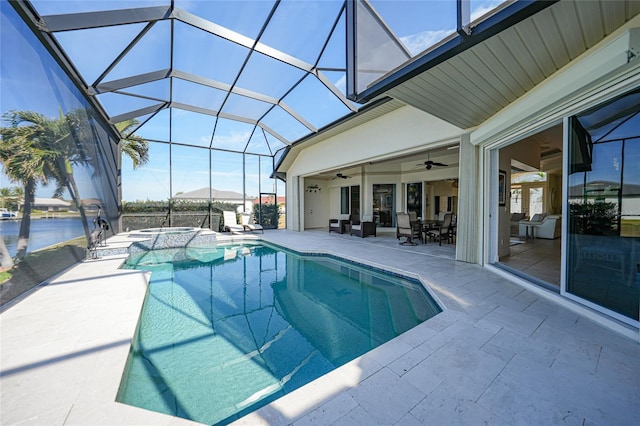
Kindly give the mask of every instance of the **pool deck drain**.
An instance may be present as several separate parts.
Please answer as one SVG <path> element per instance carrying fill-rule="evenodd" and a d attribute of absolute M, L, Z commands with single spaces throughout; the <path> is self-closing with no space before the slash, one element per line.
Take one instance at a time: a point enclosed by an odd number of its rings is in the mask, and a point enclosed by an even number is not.
<path fill-rule="evenodd" d="M 406 333 L 288 395 L 239 420 L 235 424 L 370 424 L 527 424 L 634 424 L 640 415 L 640 343 L 597 324 L 589 318 L 511 282 L 488 269 L 397 246 L 397 240 L 348 238 L 323 232 L 266 231 L 263 239 L 295 250 L 322 251 L 419 275 L 444 305 L 445 311 Z M 194 422 L 114 402 L 148 282 L 147 273 L 118 269 L 125 255 L 112 255 L 82 262 L 0 314 L 0 377 L 1 383 L 0 424 L 31 424 L 188 425 Z M 230 241 L 259 237 L 246 235 L 223 238 Z M 118 244 L 120 236 L 108 240 L 108 244 Z"/>

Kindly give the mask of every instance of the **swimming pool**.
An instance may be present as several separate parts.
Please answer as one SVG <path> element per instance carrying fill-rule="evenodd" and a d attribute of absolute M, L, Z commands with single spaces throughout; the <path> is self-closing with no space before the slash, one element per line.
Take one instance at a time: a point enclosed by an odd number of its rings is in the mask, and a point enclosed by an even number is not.
<path fill-rule="evenodd" d="M 126 263 L 126 268 L 151 270 L 151 280 L 117 398 L 120 402 L 208 424 L 226 424 L 323 375 L 408 330 L 440 312 L 440 308 L 418 281 L 392 275 L 327 256 L 305 256 L 263 244 L 243 244 L 224 246 L 155 250 L 131 256 Z"/>

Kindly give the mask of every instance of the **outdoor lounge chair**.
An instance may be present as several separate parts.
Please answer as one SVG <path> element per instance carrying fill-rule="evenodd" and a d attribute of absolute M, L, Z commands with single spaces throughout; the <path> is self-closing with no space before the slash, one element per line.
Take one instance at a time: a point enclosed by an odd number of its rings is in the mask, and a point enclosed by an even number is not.
<path fill-rule="evenodd" d="M 237 217 L 235 212 L 231 211 L 223 211 L 224 229 L 229 232 L 234 233 L 239 233 L 245 231 L 245 227 L 237 222 Z"/>
<path fill-rule="evenodd" d="M 407 237 L 405 241 L 398 243 L 404 245 L 410 245 L 414 246 L 418 244 L 412 241 L 414 237 L 420 238 L 418 234 L 416 234 L 415 229 L 411 223 L 410 216 L 406 213 L 397 213 L 396 221 L 397 231 L 397 238 L 399 239 L 403 237 Z"/>
<path fill-rule="evenodd" d="M 338 219 L 330 219 L 329 224 L 329 233 L 333 232 L 337 232 L 338 233 L 343 234 L 345 230 L 345 224 L 349 223 L 349 215 L 347 214 L 341 214 Z"/>
<path fill-rule="evenodd" d="M 254 231 L 260 231 L 264 234 L 264 229 L 262 225 L 258 224 L 255 223 L 253 214 L 251 213 L 241 213 L 241 216 L 242 224 L 245 230 L 253 232 Z"/>
<path fill-rule="evenodd" d="M 370 235 L 376 236 L 376 225 L 374 221 L 372 215 L 363 215 L 362 220 L 355 220 L 351 222 L 350 229 L 350 235 L 357 235 L 363 238 Z"/>

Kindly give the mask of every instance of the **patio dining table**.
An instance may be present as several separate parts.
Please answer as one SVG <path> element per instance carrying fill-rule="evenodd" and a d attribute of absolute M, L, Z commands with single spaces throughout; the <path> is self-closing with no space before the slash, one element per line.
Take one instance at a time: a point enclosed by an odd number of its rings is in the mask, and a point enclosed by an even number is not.
<path fill-rule="evenodd" d="M 443 220 L 433 219 L 425 219 L 427 220 L 422 220 L 422 229 L 423 241 L 426 245 L 427 241 L 427 235 L 429 231 L 433 230 L 437 230 L 441 228 L 443 224 Z"/>

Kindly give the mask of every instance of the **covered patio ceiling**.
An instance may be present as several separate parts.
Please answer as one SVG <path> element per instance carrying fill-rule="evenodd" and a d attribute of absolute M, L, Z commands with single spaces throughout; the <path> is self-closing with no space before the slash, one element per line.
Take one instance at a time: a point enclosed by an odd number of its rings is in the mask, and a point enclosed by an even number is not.
<path fill-rule="evenodd" d="M 387 95 L 429 113 L 463 129 L 473 129 L 528 92 L 601 41 L 625 23 L 640 14 L 640 1 L 614 1 L 604 0 L 574 1 L 562 0 L 555 2 L 547 2 L 549 6 L 519 22 L 505 28 L 495 35 L 442 62 L 440 50 L 459 36 L 453 35 L 449 40 L 413 60 L 409 64 L 371 86 L 361 100 L 366 101 L 377 96 Z"/>

